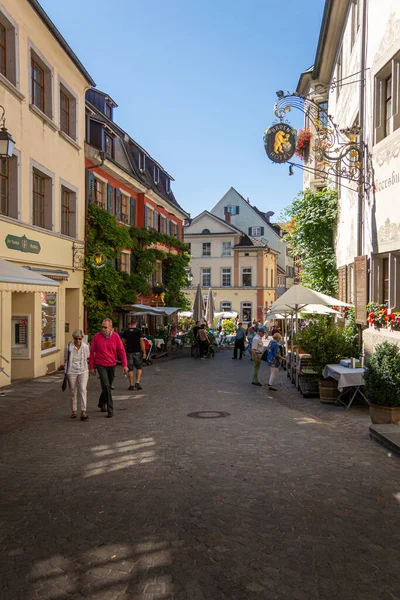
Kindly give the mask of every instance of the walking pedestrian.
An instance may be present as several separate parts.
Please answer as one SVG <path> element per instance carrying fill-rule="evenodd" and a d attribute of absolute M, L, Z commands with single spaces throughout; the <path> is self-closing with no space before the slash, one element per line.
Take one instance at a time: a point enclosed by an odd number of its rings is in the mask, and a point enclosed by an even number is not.
<path fill-rule="evenodd" d="M 129 328 L 124 331 L 122 335 L 122 341 L 125 347 L 127 356 L 128 364 L 129 391 L 133 391 L 134 389 L 141 390 L 140 380 L 142 375 L 142 359 L 146 359 L 146 350 L 142 330 L 137 327 L 137 319 L 132 317 Z M 134 381 L 134 368 L 136 369 L 135 380 L 135 384 Z"/>
<path fill-rule="evenodd" d="M 192 329 L 195 342 L 195 347 L 194 356 L 193 356 L 196 360 L 199 356 L 200 349 L 199 342 L 197 336 L 198 332 L 200 329 L 200 321 L 196 321 L 196 322 Z"/>
<path fill-rule="evenodd" d="M 248 350 L 250 356 L 250 360 L 252 360 L 252 341 L 254 337 L 255 333 L 254 327 L 253 326 L 249 326 L 247 330 L 247 334 L 246 334 L 248 345 L 246 349 L 247 350 Z"/>
<path fill-rule="evenodd" d="M 112 331 L 112 321 L 109 317 L 103 320 L 101 332 L 96 333 L 93 338 L 90 350 L 90 357 L 89 362 L 91 375 L 95 375 L 97 370 L 100 378 L 102 391 L 100 396 L 98 405 L 102 412 L 107 412 L 107 418 L 113 417 L 114 409 L 111 388 L 115 375 L 115 368 L 118 357 L 121 362 L 124 374 L 128 372 L 127 359 L 125 350 L 119 335 Z"/>
<path fill-rule="evenodd" d="M 253 366 L 253 370 L 252 385 L 262 386 L 258 379 L 258 375 L 261 363 L 261 357 L 264 351 L 264 347 L 263 340 L 265 333 L 265 327 L 260 327 L 257 331 L 253 338 L 252 343 L 252 348 Z"/>
<path fill-rule="evenodd" d="M 268 351 L 267 360 L 270 367 L 269 390 L 274 391 L 278 391 L 274 385 L 279 373 L 279 368 L 281 361 L 285 359 L 282 355 L 282 348 L 279 343 L 282 337 L 280 333 L 276 332 L 273 336 L 273 340 L 269 343 L 268 347 Z"/>
<path fill-rule="evenodd" d="M 234 353 L 232 359 L 237 359 L 237 353 L 239 349 L 240 351 L 239 359 L 242 359 L 243 351 L 244 353 L 245 331 L 240 321 L 238 324 L 238 328 L 236 332 L 236 334 L 234 346 Z"/>
<path fill-rule="evenodd" d="M 208 335 L 205 329 L 205 324 L 202 324 L 199 330 L 198 329 L 197 337 L 199 345 L 200 360 L 203 360 L 205 355 L 208 353 L 208 349 L 209 341 Z"/>
<path fill-rule="evenodd" d="M 80 398 L 81 420 L 85 421 L 89 419 L 87 412 L 87 386 L 89 375 L 89 366 L 88 364 L 90 352 L 89 346 L 83 342 L 83 333 L 79 328 L 72 333 L 73 342 L 69 343 L 65 348 L 64 354 L 65 372 L 67 376 L 68 384 L 71 395 L 71 407 L 72 409 L 71 418 L 76 418 L 77 414 L 77 399 L 78 393 Z"/>

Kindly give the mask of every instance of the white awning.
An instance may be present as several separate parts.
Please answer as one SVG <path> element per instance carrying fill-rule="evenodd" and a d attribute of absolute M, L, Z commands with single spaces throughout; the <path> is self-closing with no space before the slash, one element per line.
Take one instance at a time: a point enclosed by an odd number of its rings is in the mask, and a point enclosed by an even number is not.
<path fill-rule="evenodd" d="M 169 316 L 180 310 L 176 307 L 160 307 L 150 306 L 143 304 L 132 304 L 130 305 L 125 305 L 121 308 L 130 312 L 135 316 L 142 315 L 146 314 L 152 316 Z"/>
<path fill-rule="evenodd" d="M 0 259 L 0 291 L 23 292 L 53 292 L 59 287 L 59 283 L 36 272 L 28 270 L 3 259 Z"/>

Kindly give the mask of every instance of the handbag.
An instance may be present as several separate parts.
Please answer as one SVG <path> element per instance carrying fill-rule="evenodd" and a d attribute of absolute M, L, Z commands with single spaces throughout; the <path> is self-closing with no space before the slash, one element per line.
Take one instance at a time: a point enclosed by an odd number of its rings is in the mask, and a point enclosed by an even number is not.
<path fill-rule="evenodd" d="M 64 377 L 61 388 L 63 392 L 67 389 L 68 383 L 68 376 L 67 372 L 68 370 L 69 361 L 71 350 L 69 349 L 68 351 L 67 362 L 66 364 Z"/>

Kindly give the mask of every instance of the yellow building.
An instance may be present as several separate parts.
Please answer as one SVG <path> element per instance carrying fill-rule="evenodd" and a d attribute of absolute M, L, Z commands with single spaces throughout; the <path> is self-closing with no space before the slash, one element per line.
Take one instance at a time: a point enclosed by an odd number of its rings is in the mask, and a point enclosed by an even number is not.
<path fill-rule="evenodd" d="M 192 283 L 188 293 L 190 300 L 194 300 L 197 286 L 200 283 L 205 300 L 209 289 L 213 289 L 215 312 L 237 312 L 242 323 L 250 323 L 254 319 L 264 321 L 266 312 L 276 299 L 277 273 L 277 257 L 279 253 L 266 245 L 236 228 L 229 221 L 223 220 L 208 211 L 205 211 L 192 220 L 191 224 L 184 229 L 184 241 L 190 246 Z"/>
<path fill-rule="evenodd" d="M 12 158 L 0 160 L 0 258 L 7 262 L 0 261 L 0 353 L 10 364 L 1 359 L 0 366 L 11 374 L 12 379 L 37 377 L 55 370 L 63 361 L 63 349 L 73 330 L 78 327 L 83 328 L 83 255 L 85 231 L 85 168 L 84 159 L 85 109 L 85 92 L 94 82 L 36 0 L 0 0 L 0 104 L 5 108 L 6 126 L 16 143 Z M 10 380 L 0 371 L 0 386 L 8 384 Z"/>

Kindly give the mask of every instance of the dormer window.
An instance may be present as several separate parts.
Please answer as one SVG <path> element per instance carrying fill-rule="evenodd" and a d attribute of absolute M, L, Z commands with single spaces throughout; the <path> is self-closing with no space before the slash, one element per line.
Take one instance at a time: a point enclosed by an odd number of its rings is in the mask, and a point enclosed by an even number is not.
<path fill-rule="evenodd" d="M 108 133 L 104 132 L 104 150 L 106 154 L 112 157 L 113 157 L 113 139 Z"/>
<path fill-rule="evenodd" d="M 143 152 L 139 152 L 138 162 L 139 170 L 142 172 L 144 172 L 146 168 L 146 157 Z"/>
<path fill-rule="evenodd" d="M 166 179 L 165 189 L 168 194 L 170 191 L 170 181 L 167 177 Z"/>
<path fill-rule="evenodd" d="M 112 120 L 112 106 L 108 103 L 106 103 L 105 108 L 105 114 L 108 119 Z"/>
<path fill-rule="evenodd" d="M 159 168 L 155 166 L 154 167 L 154 172 L 153 176 L 155 184 L 159 184 L 159 177 L 160 173 L 159 172 Z"/>

